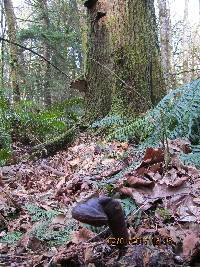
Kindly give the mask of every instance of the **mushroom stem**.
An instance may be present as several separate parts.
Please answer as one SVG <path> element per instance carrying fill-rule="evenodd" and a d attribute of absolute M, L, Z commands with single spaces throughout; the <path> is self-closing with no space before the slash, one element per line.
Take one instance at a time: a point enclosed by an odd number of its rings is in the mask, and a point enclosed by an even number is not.
<path fill-rule="evenodd" d="M 121 205 L 119 201 L 116 200 L 109 197 L 103 197 L 99 199 L 99 203 L 100 203 L 104 211 L 107 216 L 108 220 L 108 225 L 112 233 L 113 237 L 118 238 L 123 238 L 125 243 L 129 237 L 127 227 L 123 210 Z"/>

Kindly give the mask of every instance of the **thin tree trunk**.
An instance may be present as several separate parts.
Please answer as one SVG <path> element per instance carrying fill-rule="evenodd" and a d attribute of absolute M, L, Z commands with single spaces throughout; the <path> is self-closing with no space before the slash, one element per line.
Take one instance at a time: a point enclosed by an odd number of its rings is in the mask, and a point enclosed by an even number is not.
<path fill-rule="evenodd" d="M 46 107 L 50 106 L 52 102 L 51 96 L 50 85 L 50 65 L 47 61 L 50 61 L 51 55 L 51 50 L 46 36 L 45 35 L 43 44 L 44 48 L 44 57 L 48 60 L 46 61 L 45 65 L 44 84 L 44 102 Z M 46 34 L 49 30 L 50 32 L 50 22 L 48 14 L 48 7 L 47 0 L 39 0 L 38 3 L 40 7 L 42 15 L 44 26 L 44 27 Z"/>
<path fill-rule="evenodd" d="M 80 16 L 78 7 L 77 0 L 71 0 L 70 3 L 71 10 L 71 14 L 69 24 L 72 24 L 69 26 L 73 26 L 74 29 L 76 29 L 76 31 L 78 34 L 79 39 L 81 40 L 81 31 Z M 83 67 L 83 60 L 81 52 L 81 48 L 77 48 L 79 49 L 74 49 L 74 50 L 78 55 L 80 68 L 82 71 Z"/>
<path fill-rule="evenodd" d="M 4 42 L 2 39 L 1 46 L 1 79 L 0 77 L 1 81 L 1 89 L 4 88 L 4 63 L 5 65 L 4 58 Z M 1 4 L 1 34 L 4 38 L 5 36 L 4 21 L 3 3 L 2 1 Z"/>
<path fill-rule="evenodd" d="M 171 28 L 170 15 L 169 4 L 167 0 L 158 0 L 159 15 L 160 33 L 161 53 L 162 63 L 164 74 L 164 78 L 166 82 L 167 90 L 168 91 L 170 90 L 172 86 L 172 82 L 170 77 L 170 73 L 172 72 L 171 60 L 172 56 L 171 34 Z"/>
<path fill-rule="evenodd" d="M 200 16 L 200 0 L 199 1 L 199 18 Z"/>
<path fill-rule="evenodd" d="M 10 77 L 13 91 L 14 97 L 13 95 L 14 101 L 14 102 L 18 102 L 20 100 L 19 77 L 19 70 L 18 51 L 17 46 L 13 45 L 14 44 L 10 43 Z M 4 0 L 4 3 L 5 15 L 8 28 L 8 36 L 10 41 L 15 43 L 17 42 L 16 37 L 16 28 L 17 28 L 16 24 L 16 20 L 14 12 L 13 5 L 11 0 Z"/>
<path fill-rule="evenodd" d="M 188 83 L 190 79 L 188 69 L 189 71 L 189 63 L 188 65 L 189 59 L 188 50 L 189 50 L 187 37 L 188 29 L 188 8 L 189 0 L 185 0 L 184 15 L 184 21 L 183 38 L 183 73 L 183 81 L 184 83 Z"/>

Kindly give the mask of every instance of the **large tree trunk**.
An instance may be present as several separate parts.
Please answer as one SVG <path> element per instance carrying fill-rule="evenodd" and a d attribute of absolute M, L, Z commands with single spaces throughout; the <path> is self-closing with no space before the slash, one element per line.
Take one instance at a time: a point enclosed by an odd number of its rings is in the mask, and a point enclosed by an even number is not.
<path fill-rule="evenodd" d="M 146 110 L 158 102 L 165 91 L 161 69 L 160 55 L 159 50 L 153 0 L 143 1 L 145 0 L 121 0 L 109 1 L 103 0 L 95 1 L 89 0 L 84 4 L 88 7 L 89 23 L 89 29 L 87 67 L 88 92 L 86 93 L 87 117 L 91 120 L 105 115 L 110 111 L 113 104 L 121 105 L 125 112 L 130 111 L 134 113 Z"/>
<path fill-rule="evenodd" d="M 10 42 L 11 40 L 10 47 L 10 76 L 13 92 L 14 97 L 13 97 L 15 102 L 19 101 L 20 100 L 19 77 L 19 69 L 18 54 L 18 50 L 16 45 L 12 44 L 17 42 L 16 37 L 16 20 L 14 12 L 13 5 L 11 0 L 4 0 L 4 3 L 5 15 L 8 28 L 8 35 Z"/>

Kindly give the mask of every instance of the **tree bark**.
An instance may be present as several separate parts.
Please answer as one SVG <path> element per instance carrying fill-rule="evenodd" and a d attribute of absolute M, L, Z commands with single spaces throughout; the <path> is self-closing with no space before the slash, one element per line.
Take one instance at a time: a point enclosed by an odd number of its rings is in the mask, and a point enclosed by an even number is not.
<path fill-rule="evenodd" d="M 50 64 L 47 62 L 50 61 L 51 55 L 51 49 L 49 45 L 49 42 L 46 35 L 47 35 L 48 32 L 50 32 L 50 22 L 48 14 L 48 7 L 47 0 L 39 0 L 38 3 L 39 6 L 42 14 L 43 24 L 44 22 L 44 27 L 45 31 L 43 44 L 44 48 L 44 58 L 47 60 L 45 64 L 44 84 L 44 102 L 46 107 L 48 107 L 51 105 L 52 101 L 51 97 L 50 84 L 50 80 L 51 72 L 50 74 L 51 69 L 50 68 Z"/>
<path fill-rule="evenodd" d="M 109 26 L 107 22 L 107 15 L 101 18 L 97 18 L 97 13 L 103 11 L 108 12 L 110 7 L 106 5 L 105 1 L 99 1 L 90 9 L 88 9 L 88 45 L 87 62 L 86 69 L 88 85 L 88 90 L 85 95 L 86 99 L 87 112 L 86 113 L 86 121 L 91 121 L 97 117 L 101 117 L 107 114 L 111 107 L 111 101 L 112 89 L 114 82 L 112 75 L 108 70 L 113 68 L 113 63 L 111 59 L 111 48 L 109 30 Z"/>
<path fill-rule="evenodd" d="M 157 103 L 164 94 L 165 90 L 161 67 L 160 53 L 158 43 L 156 22 L 154 10 L 153 0 L 146 1 L 140 0 L 117 0 L 113 1 L 99 0 L 88 9 L 89 34 L 88 43 L 87 70 L 88 91 L 86 94 L 86 104 L 87 108 L 86 115 L 86 120 L 92 121 L 92 120 L 106 115 L 112 108 L 121 106 L 125 112 L 129 111 L 132 113 L 143 112 Z"/>
<path fill-rule="evenodd" d="M 1 41 L 1 79 L 0 77 L 1 83 L 1 88 L 4 88 L 4 68 L 5 64 L 4 60 L 5 62 L 4 51 L 5 53 L 4 48 L 5 50 L 4 45 L 4 41 Z M 1 27 L 1 33 L 2 37 L 5 37 L 5 28 L 4 21 L 3 2 L 1 2 L 1 23 L 0 21 Z"/>
<path fill-rule="evenodd" d="M 199 18 L 200 16 L 200 0 L 199 1 Z"/>
<path fill-rule="evenodd" d="M 14 12 L 13 5 L 11 0 L 4 0 L 4 5 L 6 21 L 8 26 L 8 36 L 10 41 L 10 76 L 13 92 L 13 96 L 14 102 L 18 102 L 20 100 L 19 77 L 19 67 L 18 54 L 18 50 L 16 46 L 12 43 L 16 43 L 16 29 L 17 27 L 16 20 Z"/>
<path fill-rule="evenodd" d="M 190 79 L 189 74 L 189 61 L 188 48 L 189 50 L 187 37 L 188 29 L 188 8 L 189 0 L 185 0 L 184 15 L 184 21 L 183 38 L 183 81 L 184 83 L 188 83 Z"/>
<path fill-rule="evenodd" d="M 172 71 L 172 62 L 171 64 L 172 54 L 171 35 L 171 26 L 170 15 L 169 4 L 167 0 L 158 0 L 159 16 L 160 32 L 161 56 L 164 75 L 164 78 L 166 82 L 167 91 L 169 92 L 169 91 L 172 87 L 172 82 L 170 78 L 170 74 Z"/>

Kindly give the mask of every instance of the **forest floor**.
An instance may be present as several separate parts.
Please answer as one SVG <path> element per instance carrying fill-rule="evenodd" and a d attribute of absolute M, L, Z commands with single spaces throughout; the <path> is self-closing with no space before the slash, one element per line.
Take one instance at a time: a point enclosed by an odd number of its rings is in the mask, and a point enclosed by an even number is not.
<path fill-rule="evenodd" d="M 99 138 L 83 134 L 67 149 L 62 151 L 51 157 L 34 161 L 25 161 L 15 165 L 0 167 L 0 266 L 85 266 L 153 266 L 200 266 L 200 170 L 190 166 L 184 166 L 178 157 L 180 152 L 189 153 L 188 141 L 178 140 L 169 141 L 169 147 L 172 157 L 166 168 L 166 155 L 162 149 L 148 148 L 144 154 L 135 153 L 133 144 L 117 142 L 107 142 Z M 125 212 L 131 241 L 122 254 L 115 245 L 108 244 L 108 236 L 100 238 L 98 233 L 102 231 L 79 223 L 71 217 L 71 210 L 76 203 L 94 196 L 102 195 L 113 196 L 120 198 Z M 15 148 L 18 154 L 25 152 L 20 145 L 16 143 Z M 139 165 L 131 169 L 131 164 L 136 161 L 140 161 Z"/>

